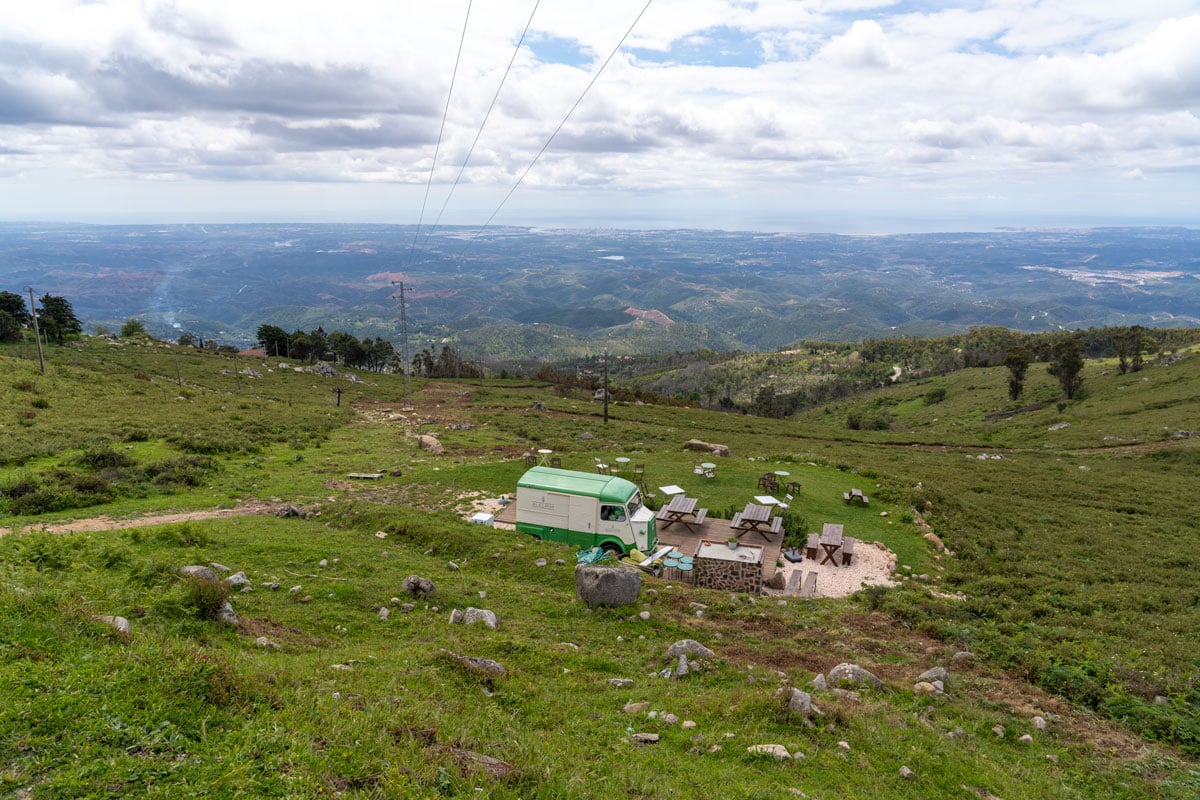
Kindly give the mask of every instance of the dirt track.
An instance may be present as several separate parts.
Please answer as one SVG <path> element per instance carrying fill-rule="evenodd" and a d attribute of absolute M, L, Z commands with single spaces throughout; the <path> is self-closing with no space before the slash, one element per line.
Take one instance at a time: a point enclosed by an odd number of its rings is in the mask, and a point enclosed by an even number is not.
<path fill-rule="evenodd" d="M 240 516 L 275 513 L 283 506 L 252 500 L 231 508 L 202 510 L 186 512 L 155 514 L 119 519 L 103 516 L 76 520 L 53 524 L 33 524 L 25 526 L 26 530 L 56 533 L 91 532 L 122 529 L 172 523 Z M 12 528 L 0 527 L 0 537 L 12 532 Z"/>

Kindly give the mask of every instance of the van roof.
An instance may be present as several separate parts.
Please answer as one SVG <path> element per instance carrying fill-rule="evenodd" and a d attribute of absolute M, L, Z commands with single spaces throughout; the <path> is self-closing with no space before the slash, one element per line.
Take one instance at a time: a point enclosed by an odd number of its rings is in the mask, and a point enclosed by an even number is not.
<path fill-rule="evenodd" d="M 596 498 L 601 501 L 625 504 L 638 490 L 637 486 L 628 480 L 615 476 L 538 466 L 529 469 L 518 481 L 518 488 L 526 488 L 565 493 Z"/>

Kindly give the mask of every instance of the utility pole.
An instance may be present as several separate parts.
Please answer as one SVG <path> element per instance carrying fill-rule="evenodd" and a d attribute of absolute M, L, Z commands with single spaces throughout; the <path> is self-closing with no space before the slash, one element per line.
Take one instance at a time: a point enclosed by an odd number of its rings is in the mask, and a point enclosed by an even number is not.
<path fill-rule="evenodd" d="M 603 354 L 604 360 L 604 385 L 603 389 L 604 393 L 603 402 L 604 409 L 603 416 L 604 423 L 607 424 L 609 419 L 608 409 L 609 401 L 608 374 L 608 365 L 609 353 L 606 349 Z"/>
<path fill-rule="evenodd" d="M 25 287 L 29 294 L 30 302 L 30 306 L 38 352 L 40 369 L 41 373 L 45 375 L 45 367 L 44 358 L 38 323 L 37 312 L 33 294 L 33 290 L 31 286 Z"/>
<path fill-rule="evenodd" d="M 404 282 L 392 282 L 399 285 L 399 290 L 401 325 L 401 347 L 402 369 L 404 377 L 404 395 L 406 402 L 410 399 L 411 391 L 411 372 L 412 366 L 410 362 L 407 321 L 406 316 L 405 291 Z"/>

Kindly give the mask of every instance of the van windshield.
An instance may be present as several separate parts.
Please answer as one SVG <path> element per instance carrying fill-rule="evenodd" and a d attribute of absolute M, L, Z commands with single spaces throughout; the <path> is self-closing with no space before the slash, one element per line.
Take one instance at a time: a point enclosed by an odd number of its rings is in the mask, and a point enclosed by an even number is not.
<path fill-rule="evenodd" d="M 637 511 L 641 508 L 642 504 L 640 493 L 635 493 L 628 502 L 628 510 L 630 517 L 635 516 Z"/>

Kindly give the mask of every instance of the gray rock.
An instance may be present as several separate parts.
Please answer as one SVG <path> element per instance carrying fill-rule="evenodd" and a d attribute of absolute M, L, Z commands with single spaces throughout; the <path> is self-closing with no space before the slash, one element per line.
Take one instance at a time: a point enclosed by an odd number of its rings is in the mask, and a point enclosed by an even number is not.
<path fill-rule="evenodd" d="M 564 566 L 566 565 L 566 561 L 560 558 L 555 560 L 555 565 L 560 566 Z"/>
<path fill-rule="evenodd" d="M 232 587 L 243 587 L 250 586 L 251 583 L 243 571 L 240 571 L 225 578 L 225 582 Z"/>
<path fill-rule="evenodd" d="M 131 635 L 131 626 L 129 620 L 121 616 L 105 615 L 97 615 L 93 618 L 98 621 L 111 626 L 119 633 L 123 636 L 128 637 Z"/>
<path fill-rule="evenodd" d="M 210 562 L 209 565 L 212 569 L 219 572 L 223 572 L 227 573 L 232 571 L 230 567 L 221 564 L 216 562 Z"/>
<path fill-rule="evenodd" d="M 861 702 L 861 694 L 857 691 L 844 689 L 835 687 L 829 690 L 835 695 L 843 699 L 853 702 Z"/>
<path fill-rule="evenodd" d="M 214 581 L 218 580 L 217 574 L 209 567 L 201 565 L 189 565 L 180 568 L 178 571 L 180 575 L 198 580 L 207 581 Z"/>
<path fill-rule="evenodd" d="M 675 673 L 676 678 L 685 677 L 688 673 L 688 663 L 686 654 L 681 653 L 678 658 L 678 662 Z"/>
<path fill-rule="evenodd" d="M 645 620 L 649 620 L 651 615 L 649 611 L 643 611 L 638 614 L 640 619 Z"/>
<path fill-rule="evenodd" d="M 902 765 L 899 769 L 898 773 L 900 777 L 906 779 L 910 779 L 915 777 L 915 773 L 911 769 L 906 766 Z"/>
<path fill-rule="evenodd" d="M 649 707 L 649 702 L 631 702 L 626 703 L 622 708 L 622 712 L 628 714 L 634 714 L 642 712 Z"/>
<path fill-rule="evenodd" d="M 931 682 L 936 690 L 940 693 L 945 693 L 945 686 L 943 681 L 940 680 L 936 680 Z"/>
<path fill-rule="evenodd" d="M 772 589 L 779 590 L 786 588 L 786 579 L 782 570 L 776 570 L 767 582 L 767 586 Z"/>
<path fill-rule="evenodd" d="M 1005 736 L 1006 731 L 1003 725 L 998 724 L 992 727 L 992 731 L 997 737 L 1002 738 Z"/>
<path fill-rule="evenodd" d="M 1034 741 L 1033 737 L 1029 734 L 1025 734 L 1019 737 L 1018 741 L 1028 744 Z"/>
<path fill-rule="evenodd" d="M 384 606 L 379 609 L 378 616 L 381 621 L 387 621 L 390 614 L 390 609 L 386 606 Z"/>
<path fill-rule="evenodd" d="M 298 595 L 302 590 L 302 585 L 297 585 L 289 588 L 289 594 L 294 595 Z"/>
<path fill-rule="evenodd" d="M 618 678 L 613 678 L 608 680 L 608 684 L 616 688 L 630 688 L 634 686 L 634 681 L 630 679 Z"/>
<path fill-rule="evenodd" d="M 322 559 L 318 562 L 318 566 L 323 568 L 328 566 L 329 561 L 327 560 L 329 559 Z"/>
<path fill-rule="evenodd" d="M 828 684 L 824 675 L 819 673 L 808 683 L 811 687 L 819 691 L 822 691 L 828 688 Z"/>
<path fill-rule="evenodd" d="M 716 654 L 707 647 L 692 639 L 684 639 L 676 642 L 669 647 L 666 652 L 666 658 L 676 658 L 681 655 L 686 655 L 696 659 L 713 658 Z"/>
<path fill-rule="evenodd" d="M 944 681 L 949 678 L 949 674 L 944 668 L 939 666 L 927 670 L 917 677 L 917 682 L 926 681 L 931 683 L 934 681 Z"/>
<path fill-rule="evenodd" d="M 1161 695 L 1157 695 L 1152 699 L 1155 704 L 1165 705 L 1171 703 L 1168 697 Z"/>
<path fill-rule="evenodd" d="M 448 570 L 449 569 L 452 571 L 459 571 L 460 569 L 459 565 L 452 561 L 447 563 Z"/>
<path fill-rule="evenodd" d="M 788 709 L 791 714 L 802 717 L 807 717 L 811 715 L 815 715 L 819 716 L 823 714 L 818 707 L 813 704 L 811 695 L 797 688 L 793 687 L 788 692 Z"/>
<path fill-rule="evenodd" d="M 663 715 L 662 714 L 661 719 L 662 723 L 669 726 L 673 726 L 679 722 L 678 716 L 672 713 L 667 713 Z"/>
<path fill-rule="evenodd" d="M 223 624 L 234 626 L 238 626 L 240 621 L 231 604 L 226 600 L 216 614 L 216 620 Z"/>
<path fill-rule="evenodd" d="M 837 741 L 837 747 L 841 750 L 846 752 L 850 751 L 851 747 L 847 741 Z"/>
<path fill-rule="evenodd" d="M 632 734 L 632 740 L 638 744 L 652 744 L 660 742 L 660 737 L 658 734 L 637 732 L 637 733 Z"/>
<path fill-rule="evenodd" d="M 641 588 L 641 572 L 621 568 L 591 564 L 578 564 L 575 569 L 576 597 L 590 607 L 605 606 L 623 606 L 636 604 Z"/>
<path fill-rule="evenodd" d="M 791 759 L 791 755 L 787 748 L 780 744 L 759 744 L 747 747 L 747 752 L 753 755 L 765 755 L 770 756 L 778 761 L 782 761 Z"/>
<path fill-rule="evenodd" d="M 688 450 L 708 452 L 721 457 L 727 457 L 731 454 L 728 446 L 720 444 L 713 444 L 694 439 L 684 442 L 684 448 Z"/>
<path fill-rule="evenodd" d="M 836 666 L 828 673 L 827 678 L 829 685 L 839 687 L 862 687 L 878 689 L 883 687 L 883 682 L 877 677 L 865 669 L 855 664 L 843 663 Z"/>
<path fill-rule="evenodd" d="M 968 651 L 959 651 L 952 656 L 952 660 L 956 662 L 961 662 L 971 660 L 975 657 L 973 652 Z"/>
<path fill-rule="evenodd" d="M 427 434 L 421 434 L 418 438 L 418 444 L 419 448 L 428 451 L 433 455 L 444 455 L 445 449 L 441 442 L 434 436 Z"/>
<path fill-rule="evenodd" d="M 281 649 L 279 644 L 265 636 L 261 636 L 255 639 L 256 646 L 266 649 L 270 649 L 277 650 Z"/>
<path fill-rule="evenodd" d="M 1047 721 L 1042 716 L 1034 716 L 1031 721 L 1036 730 L 1042 731 L 1047 729 L 1048 725 Z"/>
<path fill-rule="evenodd" d="M 430 597 L 435 591 L 435 586 L 433 582 L 426 578 L 414 574 L 406 577 L 401 584 L 401 590 L 416 599 L 422 599 Z"/>
<path fill-rule="evenodd" d="M 406 613 L 411 612 L 415 609 L 415 604 L 411 603 L 405 603 L 400 606 L 401 611 Z"/>
<path fill-rule="evenodd" d="M 540 558 L 535 561 L 535 565 L 538 567 L 545 567 L 550 562 L 545 558 Z"/>
<path fill-rule="evenodd" d="M 489 677 L 497 677 L 505 675 L 507 671 L 503 665 L 491 659 L 461 655 L 443 650 L 452 659 L 472 672 Z"/>
<path fill-rule="evenodd" d="M 463 613 L 460 609 L 456 608 L 451 611 L 449 618 L 449 624 L 458 624 L 462 622 L 464 617 Z"/>
<path fill-rule="evenodd" d="M 914 692 L 920 694 L 936 694 L 940 693 L 935 685 L 927 681 L 920 681 L 913 685 Z"/>
<path fill-rule="evenodd" d="M 470 625 L 480 623 L 492 630 L 498 629 L 498 619 L 496 614 L 489 610 L 468 607 L 463 616 L 465 624 Z"/>

